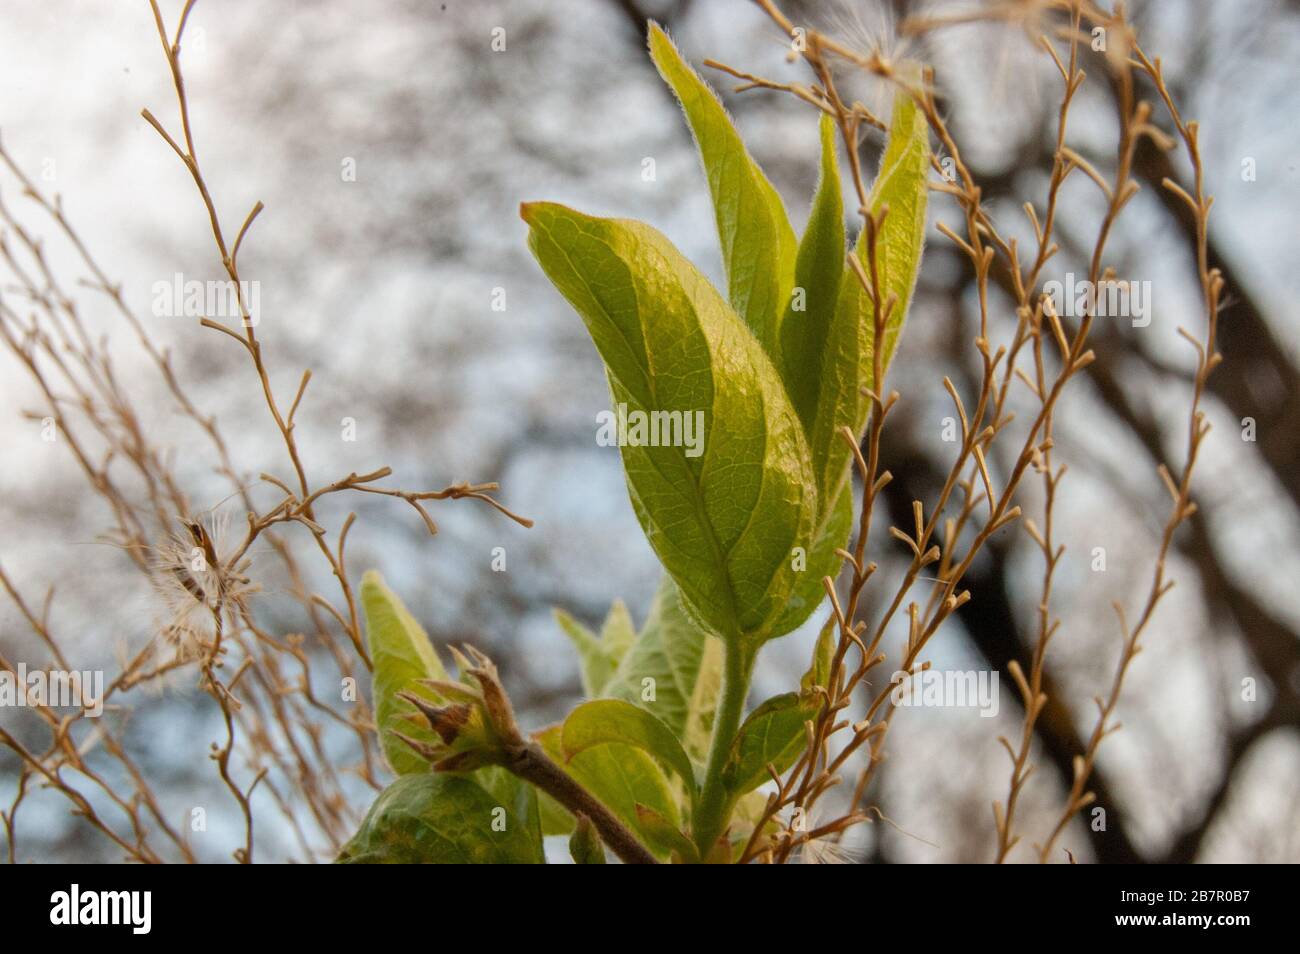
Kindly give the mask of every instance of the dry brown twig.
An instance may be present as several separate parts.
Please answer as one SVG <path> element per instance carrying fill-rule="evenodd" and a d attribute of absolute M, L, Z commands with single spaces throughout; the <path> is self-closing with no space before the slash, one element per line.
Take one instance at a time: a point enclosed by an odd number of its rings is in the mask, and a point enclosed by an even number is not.
<path fill-rule="evenodd" d="M 151 586 L 179 592 L 187 614 L 208 620 L 167 658 L 167 640 L 155 633 L 122 660 L 99 701 L 109 707 L 101 721 L 90 721 L 87 705 L 67 716 L 46 705 L 34 709 L 50 735 L 42 751 L 9 731 L 0 731 L 0 740 L 22 763 L 15 798 L 2 816 L 10 860 L 18 859 L 20 805 L 40 785 L 59 791 L 82 818 L 132 861 L 199 860 L 124 743 L 129 706 L 117 701 L 128 692 L 164 687 L 176 674 L 192 671 L 222 717 L 224 737 L 209 754 L 244 823 L 244 836 L 233 856 L 242 863 L 254 860 L 256 792 L 262 791 L 290 826 L 304 860 L 333 856 L 359 820 L 323 737 L 326 726 L 339 726 L 354 735 L 362 761 L 353 769 L 372 789 L 380 787 L 372 718 L 361 696 L 341 705 L 321 699 L 311 686 L 326 661 L 344 682 L 355 682 L 357 660 L 369 666 L 345 559 L 345 543 L 356 516 L 349 513 L 336 535 L 319 521 L 315 507 L 323 498 L 346 491 L 394 497 L 413 507 L 430 533 L 438 532 L 428 502 L 474 498 L 526 527 L 532 524 L 494 499 L 495 483 L 460 483 L 432 492 L 375 486 L 392 472 L 386 467 L 314 488 L 308 481 L 294 422 L 312 375 L 304 371 L 286 413 L 272 386 L 266 356 L 241 295 L 241 329 L 204 317 L 199 324 L 236 341 L 246 353 L 294 474 L 292 485 L 266 474 L 263 483 L 282 492 L 281 500 L 261 509 L 215 418 L 204 414 L 187 394 L 173 359 L 131 309 L 66 217 L 59 197 L 44 194 L 0 145 L 0 159 L 25 199 L 49 220 L 91 276 L 80 284 L 102 296 L 129 327 L 182 417 L 195 425 L 248 517 L 244 537 L 230 545 L 220 542 L 195 510 L 166 453 L 153 444 L 135 398 L 116 371 L 105 341 L 90 334 L 75 295 L 64 287 L 37 237 L 0 200 L 0 259 L 13 281 L 0 298 L 0 338 L 42 395 L 54 424 L 92 492 L 107 505 L 113 523 L 108 535 Z M 186 167 L 208 217 L 224 273 L 241 292 L 239 255 L 263 206 L 258 202 L 229 241 L 197 156 L 181 61 L 181 42 L 195 2 L 187 0 L 170 37 L 157 2 L 150 3 L 177 99 L 181 134 L 174 136 L 147 108 L 142 114 Z M 246 575 L 257 542 L 268 544 L 290 586 L 282 591 L 311 626 L 305 634 L 273 635 L 256 619 L 252 597 L 259 586 Z M 305 526 L 339 587 L 343 608 L 309 589 L 299 552 L 274 530 L 294 523 Z M 56 667 L 75 669 L 49 624 L 49 596 L 41 612 L 33 611 L 2 569 L 0 583 Z M 175 560 L 169 540 L 179 523 L 200 547 L 207 567 L 199 579 Z M 116 765 L 111 773 L 95 768 L 91 758 Z M 0 657 L 0 668 L 16 673 L 15 663 Z"/>
<path fill-rule="evenodd" d="M 862 447 L 847 433 L 862 491 L 856 539 L 841 555 L 850 572 L 840 589 L 826 579 L 836 645 L 819 715 L 806 726 L 808 745 L 792 769 L 779 778 L 740 860 L 781 862 L 870 818 L 867 802 L 893 718 L 892 682 L 866 695 L 859 720 L 849 717 L 869 677 L 889 658 L 884 639 L 901 613 L 907 630 L 896 671 L 921 673 L 927 645 L 970 597 L 961 581 L 989 538 L 1021 517 L 1015 496 L 1031 471 L 1043 480 L 1042 522 L 1023 521 L 1045 562 L 1029 669 L 1011 664 L 1025 712 L 1018 744 L 1001 739 L 1012 761 L 1007 798 L 994 806 L 997 861 L 1006 861 L 1019 842 L 1016 810 L 1033 769 L 1029 756 L 1041 712 L 1048 647 L 1060 627 L 1051 610 L 1053 583 L 1062 552 L 1052 514 L 1065 467 L 1053 464 L 1053 419 L 1064 388 L 1093 360 L 1087 343 L 1094 316 L 1085 313 L 1072 335 L 1041 289 L 1045 267 L 1059 251 L 1054 239 L 1061 188 L 1077 169 L 1098 188 L 1106 209 L 1090 256 L 1089 279 L 1104 280 L 1107 239 L 1138 188 L 1131 175 L 1134 151 L 1144 137 L 1167 149 L 1174 143 L 1151 120 L 1151 106 L 1135 97 L 1135 73 L 1151 82 L 1195 171 L 1191 192 L 1167 182 L 1195 216 L 1206 329 L 1203 338 L 1183 332 L 1197 352 L 1185 463 L 1181 475 L 1161 474 L 1172 498 L 1146 597 L 1131 625 L 1117 604 L 1123 645 L 1085 750 L 1077 757 L 1065 807 L 1036 854 L 1046 862 L 1077 812 L 1091 804 L 1088 782 L 1104 738 L 1114 731 L 1124 681 L 1158 605 L 1172 586 L 1165 569 L 1175 532 L 1192 513 L 1191 478 L 1208 427 L 1201 406 L 1206 380 L 1220 359 L 1215 346 L 1222 280 L 1208 265 L 1208 210 L 1196 123 L 1182 120 L 1155 59 L 1148 58 L 1123 15 L 1102 10 L 1087 0 L 1046 0 L 1037 4 L 999 4 L 972 17 L 1013 20 L 1030 31 L 1063 79 L 1053 166 L 1042 213 L 1025 204 L 1036 241 L 1029 257 L 999 231 L 941 113 L 932 69 L 916 76 L 875 50 L 863 52 L 816 31 L 804 30 L 802 56 L 814 81 L 785 84 L 711 61 L 743 86 L 791 95 L 836 120 L 866 237 L 866 262 L 847 258 L 872 307 L 876 364 L 869 425 Z M 363 757 L 356 773 L 378 788 L 373 726 L 363 704 L 340 709 L 314 694 L 311 675 L 322 651 L 344 680 L 368 663 L 344 553 L 354 514 L 332 535 L 315 506 L 335 494 L 362 493 L 402 499 L 436 533 L 427 502 L 473 498 L 528 526 L 491 496 L 496 484 L 457 484 L 432 492 L 375 486 L 392 473 L 387 467 L 312 486 L 293 424 L 312 377 L 306 370 L 287 406 L 273 389 L 263 347 L 241 297 L 241 328 L 204 317 L 200 325 L 236 342 L 249 361 L 293 477 L 261 474 L 260 487 L 280 494 L 271 506 L 259 508 L 214 418 L 204 415 L 187 396 L 172 361 L 90 255 L 55 198 L 42 194 L 0 146 L 0 161 L 91 273 L 87 283 L 129 325 L 181 415 L 196 425 L 247 515 L 246 531 L 231 547 L 207 546 L 214 602 L 203 601 L 211 623 L 193 653 L 168 659 L 156 638 L 126 658 L 105 693 L 106 702 L 192 669 L 222 717 L 226 736 L 209 753 L 245 824 L 237 861 L 254 860 L 256 791 L 287 818 L 305 858 L 337 849 L 355 821 L 321 737 L 326 724 L 354 732 Z M 877 237 L 887 211 L 872 214 L 858 149 L 864 130 L 885 127 L 864 105 L 842 99 L 835 72 L 847 66 L 907 92 L 919 106 L 955 175 L 931 188 L 954 202 L 962 224 L 937 228 L 970 262 L 978 292 L 979 391 L 969 404 L 949 379 L 943 381 L 962 431 L 957 452 L 935 501 L 914 501 L 912 528 L 887 528 L 909 558 L 901 583 L 881 600 L 874 624 L 863 619 L 876 566 L 867 553 L 873 515 L 891 476 L 880 458 L 883 428 L 900 395 L 885 389 L 884 334 L 895 300 L 879 297 Z M 19 292 L 0 300 L 0 339 L 34 382 L 86 482 L 110 510 L 112 538 L 146 579 L 156 580 L 158 541 L 179 523 L 204 527 L 163 452 L 152 443 L 134 401 L 34 237 L 0 200 L 0 257 Z M 66 716 L 45 705 L 35 710 L 50 738 L 43 751 L 2 729 L 0 739 L 23 763 L 13 803 L 0 816 L 15 861 L 18 810 L 36 784 L 57 789 L 85 821 L 132 861 L 197 860 L 192 846 L 169 819 L 117 728 L 104 721 L 88 731 L 85 708 Z M 1110 179 L 1067 144 L 1070 104 L 1085 80 L 1079 56 L 1085 25 L 1101 25 L 1112 37 L 1107 64 L 1117 85 L 1119 140 Z M 181 62 L 181 39 L 195 3 L 186 1 L 172 36 L 150 0 L 177 99 L 179 136 L 146 109 L 142 115 L 181 161 L 200 196 L 225 275 L 240 290 L 239 254 L 264 206 L 257 202 L 229 241 L 196 154 Z M 311 631 L 277 637 L 258 622 L 245 570 L 258 542 L 269 544 Z M 297 552 L 277 531 L 293 524 L 306 528 L 339 586 L 340 605 L 309 589 Z M 74 669 L 49 624 L 49 605 L 35 611 L 1 569 L 0 583 L 55 664 Z M 1006 344 L 994 344 L 989 283 L 995 264 L 1008 274 L 1016 324 Z M 864 762 L 845 812 L 820 825 L 805 824 L 855 759 Z M 1013 380 L 1026 386 L 1038 405 L 998 467 L 1013 417 L 1007 409 Z M 99 748 L 130 781 L 126 790 L 91 764 L 90 748 Z M 787 36 L 795 26 L 771 0 L 755 2 Z M 953 20 L 910 20 L 904 30 L 920 36 Z M 911 596 L 919 580 L 931 584 L 924 600 Z"/>
<path fill-rule="evenodd" d="M 1218 361 L 1213 342 L 1221 282 L 1206 266 L 1206 200 L 1194 124 L 1183 123 L 1159 74 L 1159 62 L 1147 60 L 1122 12 L 1113 15 L 1084 0 L 1051 0 L 1015 13 L 996 7 L 961 19 L 1012 19 L 1040 29 L 1036 37 L 1062 76 L 1064 89 L 1058 114 L 1056 152 L 1043 217 L 1025 205 L 1038 245 L 1026 271 L 1015 240 L 1003 238 L 982 202 L 981 193 L 937 107 L 933 70 L 926 69 L 917 85 L 878 51 L 859 52 L 815 30 L 797 29 L 772 0 L 755 1 L 785 35 L 805 41 L 799 52 L 818 80 L 816 87 L 779 83 L 716 63 L 710 64 L 744 81 L 740 88 L 787 92 L 833 116 L 839 125 L 860 207 L 865 205 L 865 187 L 857 158 L 860 117 L 836 92 L 833 63 L 846 64 L 906 90 L 918 105 L 955 172 L 954 181 L 933 184 L 934 191 L 954 198 L 964 214 L 964 236 L 940 221 L 938 228 L 971 262 L 978 291 L 980 321 L 975 346 L 983 368 L 980 392 L 970 413 L 952 383 L 944 379 L 962 429 L 959 451 L 927 520 L 922 501 L 914 501 L 915 529 L 889 531 L 911 551 L 912 561 L 869 638 L 858 614 L 862 593 L 876 566 L 864 558 L 870 511 L 889 474 L 878 472 L 881 428 L 897 393 L 882 401 L 883 381 L 879 361 L 864 454 L 855 448 L 855 466 L 863 487 L 858 539 L 853 552 L 843 554 L 851 572 L 843 605 L 830 578 L 826 582 L 839 639 L 821 713 L 808 727 L 808 747 L 784 780 L 780 777 L 741 860 L 787 861 L 793 850 L 813 837 L 801 824 L 854 752 L 865 747 L 866 760 L 844 820 L 858 821 L 896 709 L 891 700 L 892 681 L 872 697 L 861 721 L 843 720 L 857 688 L 886 657 L 881 642 L 923 569 L 934 567 L 933 586 L 923 608 L 914 601 L 907 605 L 908 633 L 898 671 L 913 674 L 929 666 L 919 656 L 938 629 L 970 596 L 959 583 L 988 538 L 1021 515 L 1013 497 L 1030 467 L 1042 476 L 1045 494 L 1043 528 L 1025 523 L 1046 560 L 1037 635 L 1027 678 L 1017 662 L 1012 668 L 1026 711 L 1020 747 L 1001 739 L 1013 761 L 1008 799 L 994 806 L 999 862 L 1016 846 L 1015 805 L 1032 771 L 1028 761 L 1037 718 L 1046 700 L 1042 687 L 1047 647 L 1059 627 L 1050 610 L 1052 579 L 1064 549 L 1053 538 L 1052 509 L 1065 468 L 1052 465 L 1052 413 L 1067 383 L 1093 361 L 1086 342 L 1095 314 L 1086 312 L 1072 338 L 1039 287 L 1044 267 L 1059 249 L 1052 239 L 1061 187 L 1076 168 L 1095 182 L 1105 198 L 1105 212 L 1091 256 L 1088 275 L 1094 283 L 1109 276 L 1102 264 L 1108 237 L 1138 185 L 1131 178 L 1132 156 L 1142 136 L 1167 149 L 1171 140 L 1150 121 L 1150 105 L 1134 100 L 1132 71 L 1136 66 L 1154 82 L 1196 169 L 1196 194 L 1182 196 L 1198 215 L 1199 265 L 1208 318 L 1204 342 L 1184 332 L 1200 355 L 1191 411 L 1189 454 L 1180 482 L 1162 475 L 1175 501 L 1156 559 L 1153 583 L 1136 626 L 1128 627 L 1120 610 L 1124 646 L 1114 681 L 1084 753 L 1078 757 L 1069 801 L 1052 835 L 1039 851 L 1042 861 L 1076 812 L 1091 802 L 1085 784 L 1117 703 L 1125 674 L 1139 648 L 1139 638 L 1168 588 L 1164 567 L 1175 529 L 1192 511 L 1189 481 L 1206 427 L 1200 405 L 1205 379 Z M 1065 143 L 1070 103 L 1085 79 L 1078 60 L 1084 23 L 1106 28 L 1113 43 L 1108 60 L 1120 89 L 1119 141 L 1114 179 L 1110 182 Z M 1024 382 L 1040 404 L 999 492 L 987 462 L 996 438 L 1011 421 L 1006 405 L 1012 380 Z M 1017 311 L 1016 329 L 1009 346 L 992 348 L 989 326 L 989 278 L 995 257 L 1009 270 Z M 868 260 L 874 263 L 876 222 L 863 210 Z M 949 24 L 947 19 L 906 23 L 903 30 L 917 35 Z M 888 305 L 871 297 L 878 343 Z M 1053 12 L 1067 15 L 1069 24 L 1052 29 L 1037 18 Z M 1016 364 L 1027 344 L 1034 363 L 1032 378 Z M 869 296 L 877 282 L 849 258 Z M 943 518 L 957 489 L 963 498 L 955 517 Z M 1070 45 L 1066 61 L 1059 56 L 1048 33 Z M 852 734 L 832 753 L 829 739 L 848 728 Z M 783 811 L 795 819 L 772 833 L 769 827 Z M 969 527 L 974 537 L 963 552 L 959 544 Z M 851 668 L 845 660 L 855 648 L 860 662 Z M 944 531 L 939 543 L 933 543 L 942 519 Z"/>

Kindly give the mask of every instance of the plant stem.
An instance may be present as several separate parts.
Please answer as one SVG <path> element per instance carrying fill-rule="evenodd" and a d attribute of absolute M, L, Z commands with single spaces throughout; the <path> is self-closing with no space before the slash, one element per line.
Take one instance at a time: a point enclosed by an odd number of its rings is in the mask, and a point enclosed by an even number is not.
<path fill-rule="evenodd" d="M 604 842 L 623 862 L 630 864 L 657 864 L 656 859 L 609 809 L 559 766 L 553 762 L 537 744 L 529 742 L 512 751 L 505 767 L 512 773 L 550 795 L 577 817 L 583 815 L 589 818 Z"/>
<path fill-rule="evenodd" d="M 703 787 L 693 818 L 692 829 L 701 856 L 707 856 L 725 827 L 727 820 L 728 796 L 723 784 L 722 774 L 741 721 L 758 648 L 747 645 L 739 636 L 724 638 L 724 670 L 718 707 L 715 714 L 712 737 Z"/>

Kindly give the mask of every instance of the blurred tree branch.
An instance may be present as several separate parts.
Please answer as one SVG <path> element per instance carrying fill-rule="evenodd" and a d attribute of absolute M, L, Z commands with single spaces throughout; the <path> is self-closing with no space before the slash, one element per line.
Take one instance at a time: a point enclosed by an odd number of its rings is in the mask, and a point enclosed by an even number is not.
<path fill-rule="evenodd" d="M 648 21 L 653 18 L 666 28 L 671 28 L 673 24 L 683 18 L 689 11 L 693 0 L 674 0 L 662 5 L 644 4 L 638 0 L 610 0 L 613 6 L 622 13 L 639 38 L 641 47 L 644 47 L 648 40 Z"/>

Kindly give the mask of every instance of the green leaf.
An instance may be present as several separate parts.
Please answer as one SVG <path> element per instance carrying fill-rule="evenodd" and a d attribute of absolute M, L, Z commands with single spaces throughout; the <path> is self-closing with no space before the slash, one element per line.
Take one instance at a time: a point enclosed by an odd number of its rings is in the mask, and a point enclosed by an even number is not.
<path fill-rule="evenodd" d="M 807 429 L 820 501 L 835 500 L 849 481 L 851 450 L 839 433 L 846 426 L 860 441 L 871 405 L 864 392 L 874 390 L 874 310 L 855 272 L 844 267 L 836 303 L 823 337 L 815 342 L 821 350 L 815 412 L 808 418 L 808 385 L 804 383 L 790 387 Z M 876 214 L 885 204 L 890 208 L 877 241 L 877 264 L 884 300 L 897 296 L 885 328 L 883 367 L 887 369 L 897 347 L 917 277 L 924 244 L 929 163 L 927 123 L 908 94 L 900 91 L 896 97 L 889 136 L 879 174 L 868 197 L 869 208 Z M 812 271 L 814 226 L 825 230 L 823 256 L 816 259 L 824 288 L 830 253 L 837 252 L 829 226 L 831 199 L 824 195 L 835 164 L 824 120 L 822 182 L 801 251 L 801 266 L 806 247 Z M 822 327 L 824 296 L 814 299 L 809 291 L 809 327 Z M 859 235 L 854 251 L 870 276 L 865 228 Z M 794 340 L 793 320 L 788 319 L 782 333 Z M 818 207 L 825 201 L 824 221 L 818 221 Z M 788 383 L 796 370 L 788 366 L 785 374 Z M 804 367 L 814 367 L 810 357 Z"/>
<path fill-rule="evenodd" d="M 675 584 L 666 574 L 661 581 L 645 624 L 636 642 L 624 658 L 615 676 L 606 687 L 606 695 L 631 702 L 650 711 L 669 727 L 692 758 L 702 761 L 707 753 L 722 676 L 722 642 L 695 623 L 684 610 Z"/>
<path fill-rule="evenodd" d="M 793 765 L 806 742 L 804 723 L 817 715 L 814 703 L 796 691 L 773 697 L 756 708 L 742 724 L 723 772 L 723 779 L 733 798 L 746 794 L 770 779 L 768 764 L 773 765 L 778 773 L 782 773 Z"/>
<path fill-rule="evenodd" d="M 831 511 L 823 516 L 824 524 L 806 554 L 805 567 L 799 574 L 799 581 L 788 599 L 784 613 L 773 629 L 777 632 L 789 632 L 801 625 L 827 597 L 823 582 L 825 576 L 837 577 L 842 562 L 835 550 L 846 547 L 854 521 L 854 510 L 851 484 L 846 481 L 841 486 Z"/>
<path fill-rule="evenodd" d="M 730 818 L 730 839 L 733 855 L 739 855 L 747 844 L 756 826 L 763 820 L 765 832 L 774 834 L 782 827 L 779 818 L 765 818 L 769 795 L 759 790 L 754 790 L 735 799 Z"/>
<path fill-rule="evenodd" d="M 507 808 L 513 818 L 517 818 L 528 832 L 530 837 L 540 842 L 543 835 L 539 795 L 537 788 L 498 766 L 489 766 L 476 770 L 470 777 L 497 800 L 498 804 Z"/>
<path fill-rule="evenodd" d="M 636 633 L 628 610 L 620 599 L 613 604 L 598 636 L 566 612 L 558 608 L 553 611 L 556 621 L 578 650 L 584 691 L 587 698 L 598 698 L 614 674 L 620 662 L 636 639 Z"/>
<path fill-rule="evenodd" d="M 823 115 L 820 128 L 822 152 L 820 179 L 808 227 L 800 245 L 798 286 L 806 291 L 808 309 L 802 316 L 792 311 L 783 327 L 784 374 L 807 434 L 820 501 L 840 501 L 852 452 L 839 432 L 846 425 L 857 436 L 865 425 L 868 402 L 862 391 L 870 382 L 862 377 L 862 353 L 870 342 L 870 325 L 863 326 L 858 278 L 846 267 L 843 210 L 835 148 L 835 122 Z M 843 545 L 848 534 L 830 542 L 830 550 Z M 822 519 L 826 523 L 833 508 L 823 508 Z"/>
<path fill-rule="evenodd" d="M 412 704 L 398 697 L 398 692 L 407 691 L 441 703 L 440 697 L 419 682 L 428 679 L 447 680 L 448 676 L 425 632 L 396 595 L 387 587 L 378 573 L 371 571 L 364 574 L 360 594 L 366 621 L 369 650 L 373 665 L 372 688 L 381 749 L 394 772 L 401 775 L 428 771 L 428 763 L 393 734 L 399 732 L 421 742 L 435 742 L 433 731 L 423 719 L 409 719 L 418 712 Z"/>
<path fill-rule="evenodd" d="M 584 703 L 572 711 L 563 724 L 561 744 L 566 761 L 594 747 L 615 743 L 630 745 L 649 754 L 680 777 L 692 801 L 696 794 L 696 782 L 691 761 L 672 730 L 663 722 L 647 710 L 622 700 L 604 699 Z"/>
<path fill-rule="evenodd" d="M 914 289 L 924 248 L 929 168 L 929 131 L 926 119 L 909 94 L 900 89 L 895 96 L 888 140 L 879 173 L 869 196 L 869 205 L 874 213 L 888 205 L 889 211 L 877 242 L 877 259 L 884 301 L 894 294 L 897 298 L 884 335 L 884 363 L 887 368 L 895 352 Z M 874 387 L 872 380 L 874 339 L 868 332 L 863 360 L 869 387 Z M 856 251 L 865 266 L 868 259 L 865 235 L 860 235 Z M 862 307 L 869 332 L 871 326 L 871 305 L 863 294 Z"/>
<path fill-rule="evenodd" d="M 814 434 L 823 377 L 823 363 L 834 360 L 834 354 L 826 345 L 836 310 L 845 269 L 846 239 L 841 187 L 835 147 L 836 125 L 829 116 L 823 115 L 820 122 L 821 158 L 819 180 L 806 230 L 799 243 L 794 291 L 781 328 L 781 369 L 791 400 L 809 436 Z M 824 472 L 828 448 L 813 446 L 814 468 L 819 474 Z"/>
<path fill-rule="evenodd" d="M 770 356 L 776 357 L 781 323 L 794 282 L 796 240 L 778 193 L 750 155 L 716 94 L 686 62 L 658 24 L 649 24 L 649 45 L 651 58 L 680 101 L 698 146 L 712 196 L 728 285 L 729 299 L 737 314 L 743 317 Z"/>
<path fill-rule="evenodd" d="M 828 687 L 836 649 L 836 625 L 833 615 L 823 626 L 816 642 L 810 667 L 801 679 L 801 689 L 808 693 L 815 686 Z"/>
<path fill-rule="evenodd" d="M 686 419 L 702 418 L 704 439 L 697 455 L 680 439 L 671 446 L 622 446 L 632 504 L 653 549 L 678 586 L 690 612 L 723 638 L 762 640 L 783 634 L 774 627 L 799 576 L 788 562 L 792 548 L 813 541 L 818 505 L 808 449 L 801 425 L 772 363 L 749 330 L 704 278 L 659 232 L 639 222 L 589 217 L 554 203 L 531 203 L 520 210 L 530 227 L 529 245 L 547 275 L 581 315 L 607 367 L 613 399 L 631 413 L 682 412 Z"/>
<path fill-rule="evenodd" d="M 606 864 L 606 858 L 603 845 L 593 823 L 586 815 L 580 815 L 569 843 L 570 854 L 576 864 Z"/>
<path fill-rule="evenodd" d="M 401 777 L 378 796 L 356 836 L 340 851 L 339 863 L 367 864 L 382 863 L 399 864 L 454 863 L 536 864 L 544 861 L 541 838 L 537 831 L 496 796 L 468 777 L 428 772 Z"/>
<path fill-rule="evenodd" d="M 655 811 L 639 803 L 636 807 L 641 830 L 650 844 L 658 850 L 675 853 L 684 863 L 699 863 L 699 853 L 694 843 L 674 824 Z"/>
<path fill-rule="evenodd" d="M 544 792 L 538 793 L 542 832 L 544 836 L 571 835 L 575 830 L 575 821 L 573 816 L 556 801 Z"/>
<path fill-rule="evenodd" d="M 554 726 L 533 736 L 547 754 L 634 831 L 642 833 L 636 807 L 639 803 L 652 809 L 675 824 L 679 824 L 680 814 L 676 797 L 668 780 L 656 761 L 637 748 L 621 744 L 604 745 L 585 751 L 566 761 L 563 754 L 560 726 Z M 666 849 L 659 846 L 658 853 L 667 854 Z"/>

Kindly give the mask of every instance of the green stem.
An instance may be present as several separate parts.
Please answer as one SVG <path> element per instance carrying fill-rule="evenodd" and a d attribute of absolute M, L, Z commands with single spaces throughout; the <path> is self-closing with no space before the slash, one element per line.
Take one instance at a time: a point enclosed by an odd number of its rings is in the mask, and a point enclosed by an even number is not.
<path fill-rule="evenodd" d="M 723 784 L 722 773 L 741 722 L 757 651 L 738 636 L 724 638 L 724 669 L 718 707 L 715 713 L 711 743 L 702 791 L 694 813 L 692 827 L 696 843 L 702 856 L 706 857 L 725 827 L 730 800 Z"/>

